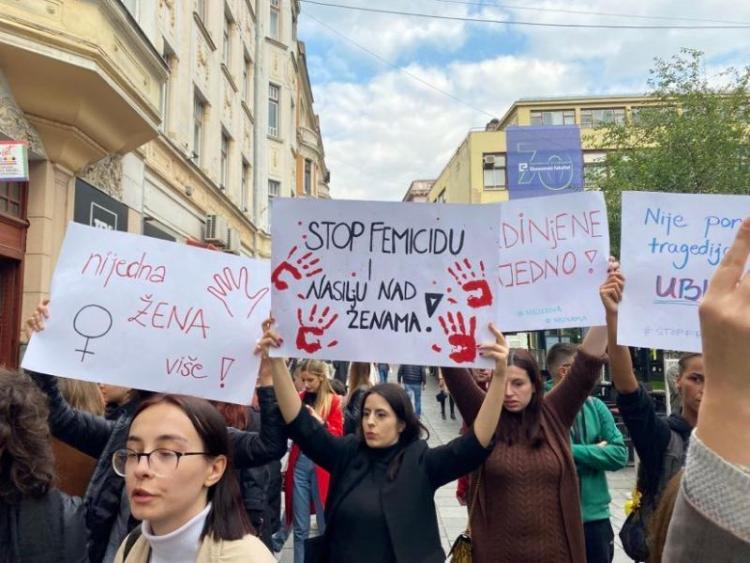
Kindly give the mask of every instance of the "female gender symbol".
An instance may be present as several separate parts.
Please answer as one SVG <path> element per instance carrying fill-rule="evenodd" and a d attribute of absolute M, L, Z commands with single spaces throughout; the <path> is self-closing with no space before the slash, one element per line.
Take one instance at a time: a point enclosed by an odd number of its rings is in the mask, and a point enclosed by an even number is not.
<path fill-rule="evenodd" d="M 94 304 L 90 304 L 81 308 L 75 316 L 73 320 L 73 329 L 80 335 L 86 339 L 83 349 L 75 349 L 76 352 L 81 352 L 81 361 L 82 363 L 87 355 L 93 355 L 95 353 L 88 350 L 89 341 L 104 336 L 110 331 L 113 322 L 110 312 L 102 306 Z"/>

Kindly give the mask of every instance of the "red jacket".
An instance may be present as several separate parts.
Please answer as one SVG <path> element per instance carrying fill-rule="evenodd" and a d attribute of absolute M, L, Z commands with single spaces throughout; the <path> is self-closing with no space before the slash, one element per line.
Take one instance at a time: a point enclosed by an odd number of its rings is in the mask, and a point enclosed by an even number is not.
<path fill-rule="evenodd" d="M 300 447 L 295 443 L 293 443 L 289 458 L 288 466 L 285 474 L 284 485 L 286 523 L 288 525 L 292 522 L 293 512 L 292 504 L 293 500 L 293 479 L 295 466 L 300 454 Z M 331 435 L 338 436 L 342 436 L 343 432 L 343 414 L 340 395 L 332 394 L 332 400 L 328 416 L 325 421 L 326 428 Z M 316 480 L 321 502 L 325 507 L 329 486 L 330 474 L 316 465 L 315 470 Z M 311 502 L 311 507 L 313 514 L 315 510 L 314 503 Z M 305 392 L 301 392 L 299 398 L 304 399 Z"/>

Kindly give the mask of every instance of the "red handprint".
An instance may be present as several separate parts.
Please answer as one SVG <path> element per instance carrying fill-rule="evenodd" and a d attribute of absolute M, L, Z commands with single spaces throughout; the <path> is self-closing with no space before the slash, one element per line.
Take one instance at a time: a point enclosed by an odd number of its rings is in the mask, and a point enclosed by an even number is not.
<path fill-rule="evenodd" d="M 297 349 L 310 353 L 316 352 L 322 348 L 320 337 L 335 323 L 338 318 L 337 312 L 329 319 L 330 307 L 326 307 L 316 320 L 317 305 L 313 305 L 308 318 L 308 324 L 303 320 L 301 308 L 297 310 L 297 317 L 300 326 L 297 333 L 296 342 Z M 329 347 L 335 346 L 338 342 L 334 340 L 325 345 Z M 308 340 L 308 336 L 319 337 L 311 341 Z"/>
<path fill-rule="evenodd" d="M 287 273 L 292 276 L 298 282 L 304 274 L 305 277 L 312 277 L 322 272 L 322 268 L 314 268 L 321 260 L 314 256 L 312 252 L 308 252 L 295 261 L 293 257 L 298 250 L 298 246 L 294 246 L 290 251 L 286 259 L 277 266 L 273 271 L 271 280 L 275 288 L 280 291 L 288 288 L 289 284 L 281 278 Z"/>
<path fill-rule="evenodd" d="M 476 358 L 477 346 L 475 337 L 476 327 L 476 317 L 473 316 L 469 318 L 469 330 L 467 331 L 462 313 L 458 312 L 455 317 L 451 312 L 447 312 L 446 318 L 439 316 L 438 319 L 445 334 L 448 338 L 448 342 L 453 348 L 449 356 L 450 359 L 457 363 L 473 362 Z M 433 346 L 433 350 L 440 351 L 440 349 Z"/>
<path fill-rule="evenodd" d="M 468 258 L 463 258 L 463 267 L 461 261 L 456 261 L 452 267 L 448 267 L 448 271 L 462 290 L 468 294 L 467 301 L 467 305 L 472 308 L 479 308 L 492 305 L 493 299 L 492 293 L 487 279 L 483 261 L 479 261 L 480 269 L 480 275 L 476 274 Z M 457 303 L 455 299 L 449 298 L 450 303 Z"/>
<path fill-rule="evenodd" d="M 237 274 L 229 267 L 223 268 L 222 273 L 213 275 L 214 285 L 208 286 L 207 291 L 222 302 L 229 316 L 234 318 L 236 313 L 241 317 L 249 318 L 257 305 L 269 291 L 268 287 L 261 288 L 255 294 L 250 294 L 249 286 L 250 282 L 248 270 L 244 266 L 239 269 Z"/>

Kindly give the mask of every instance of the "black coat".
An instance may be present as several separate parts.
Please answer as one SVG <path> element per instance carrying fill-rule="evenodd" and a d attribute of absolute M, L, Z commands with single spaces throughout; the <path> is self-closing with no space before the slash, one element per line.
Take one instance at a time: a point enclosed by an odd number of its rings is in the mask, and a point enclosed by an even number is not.
<path fill-rule="evenodd" d="M 478 468 L 491 452 L 491 448 L 483 448 L 471 430 L 443 446 L 429 448 L 426 441 L 418 440 L 406 445 L 402 463 L 395 480 L 384 483 L 381 491 L 384 514 L 397 563 L 443 563 L 446 559 L 441 543 L 433 494 L 438 488 Z M 334 437 L 303 408 L 300 413 L 288 426 L 290 436 L 311 460 L 332 474 L 325 512 L 327 525 L 325 535 L 328 542 L 338 541 L 334 523 L 336 513 L 346 495 L 368 474 L 370 461 L 366 446 L 354 436 Z M 361 547 L 361 554 L 367 553 L 367 545 Z M 373 543 L 379 538 L 372 538 Z"/>
<path fill-rule="evenodd" d="M 4 563 L 48 563 L 53 561 L 61 563 L 87 563 L 88 559 L 83 506 L 78 498 L 72 498 L 57 490 L 53 489 L 40 498 L 25 498 L 16 503 L 8 504 L 0 501 L 0 560 Z"/>
<path fill-rule="evenodd" d="M 48 375 L 29 373 L 33 379 L 49 398 L 50 426 L 53 436 L 84 453 L 98 460 L 84 498 L 86 509 L 86 522 L 89 533 L 89 553 L 92 563 L 102 562 L 108 543 L 111 530 L 119 512 L 124 480 L 113 471 L 112 456 L 114 452 L 126 446 L 129 427 L 140 400 L 136 399 L 124 406 L 116 420 L 111 420 L 72 408 L 61 395 L 55 378 Z M 234 446 L 234 466 L 240 468 L 262 465 L 283 456 L 286 451 L 286 438 L 282 419 L 272 387 L 257 388 L 264 422 L 261 433 L 252 433 L 229 429 Z M 137 523 L 131 518 L 130 529 Z"/>

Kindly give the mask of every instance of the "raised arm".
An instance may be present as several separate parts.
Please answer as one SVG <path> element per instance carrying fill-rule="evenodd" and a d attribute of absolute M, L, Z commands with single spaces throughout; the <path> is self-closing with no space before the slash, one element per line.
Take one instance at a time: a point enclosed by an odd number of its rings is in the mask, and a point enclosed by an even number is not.
<path fill-rule="evenodd" d="M 47 395 L 49 403 L 49 425 L 53 436 L 71 446 L 92 457 L 97 458 L 101 455 L 112 432 L 113 423 L 102 417 L 73 409 L 62 396 L 55 377 L 47 374 L 28 372 L 38 387 Z M 31 317 L 26 321 L 24 329 L 30 339 L 35 332 L 40 332 L 45 329 L 45 320 L 49 318 L 49 300 L 43 300 L 36 308 Z"/>
<path fill-rule="evenodd" d="M 619 269 L 619 265 L 615 263 L 611 265 L 607 280 L 600 290 L 600 295 L 606 311 L 610 363 L 613 383 L 618 393 L 617 404 L 639 457 L 644 467 L 647 478 L 647 483 L 652 485 L 658 481 L 658 472 L 662 462 L 663 453 L 669 442 L 671 432 L 667 423 L 658 417 L 651 398 L 639 384 L 634 372 L 629 348 L 617 344 L 617 329 L 619 304 L 623 298 L 625 280 Z"/>
<path fill-rule="evenodd" d="M 495 359 L 495 367 L 490 385 L 473 425 L 476 438 L 483 447 L 487 448 L 490 444 L 497 427 L 502 409 L 505 390 L 507 363 L 509 348 L 503 335 L 491 322 L 489 328 L 497 340 L 493 343 L 487 343 L 479 345 L 479 355 Z"/>
<path fill-rule="evenodd" d="M 638 391 L 639 385 L 633 369 L 632 360 L 629 349 L 618 344 L 617 339 L 618 311 L 620 302 L 623 296 L 625 280 L 619 269 L 619 265 L 615 263 L 611 265 L 607 281 L 600 287 L 600 295 L 605 308 L 608 338 L 609 345 L 608 350 L 613 383 L 618 393 L 626 394 Z"/>
<path fill-rule="evenodd" d="M 282 417 L 287 424 L 287 430 L 290 436 L 313 462 L 331 472 L 348 448 L 347 443 L 351 439 L 334 437 L 326 429 L 307 409 L 303 409 L 301 400 L 294 386 L 292 379 L 282 358 L 269 358 L 269 348 L 280 346 L 281 340 L 279 336 L 273 329 L 274 319 L 270 318 L 263 322 L 263 335 L 256 348 L 256 354 L 260 354 L 268 363 L 271 373 L 279 407 Z"/>
<path fill-rule="evenodd" d="M 443 446 L 431 449 L 427 453 L 426 464 L 432 485 L 437 488 L 474 470 L 485 460 L 491 450 L 492 440 L 501 414 L 506 382 L 507 360 L 509 351 L 504 335 L 492 323 L 489 328 L 496 338 L 495 342 L 480 344 L 479 349 L 480 355 L 494 359 L 495 367 L 490 385 L 474 422 L 473 429 Z"/>
<path fill-rule="evenodd" d="M 727 560 L 750 561 L 750 506 L 747 502 L 750 486 L 750 359 L 750 277 L 746 272 L 750 248 L 750 217 L 741 225 L 735 241 L 714 274 L 699 310 L 705 370 L 705 386 L 694 438 L 691 442 L 682 484 L 670 525 L 663 559 L 679 563 L 690 561 Z"/>
<path fill-rule="evenodd" d="M 281 458 L 286 452 L 286 435 L 283 419 L 277 403 L 272 385 L 272 377 L 270 367 L 267 359 L 262 359 L 260 367 L 257 388 L 261 419 L 260 432 L 246 432 L 229 428 L 230 435 L 234 448 L 234 465 L 239 468 L 256 467 Z"/>

